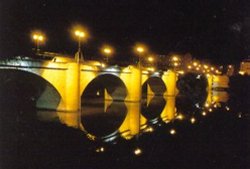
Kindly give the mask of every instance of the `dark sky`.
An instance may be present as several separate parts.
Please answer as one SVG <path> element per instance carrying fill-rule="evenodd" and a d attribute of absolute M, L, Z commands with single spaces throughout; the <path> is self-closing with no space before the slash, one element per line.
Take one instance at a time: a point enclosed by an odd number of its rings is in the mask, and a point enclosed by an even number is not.
<path fill-rule="evenodd" d="M 100 46 L 104 43 L 112 44 L 116 49 L 116 57 L 125 59 L 129 57 L 133 56 L 132 47 L 137 42 L 143 42 L 148 45 L 151 51 L 157 54 L 167 54 L 170 52 L 189 52 L 195 57 L 199 59 L 208 59 L 215 63 L 231 63 L 247 57 L 250 53 L 250 14 L 250 4 L 249 0 L 166 0 L 162 1 L 158 0 L 131 1 L 127 0 L 1 0 L 0 5 L 0 56 L 10 56 L 27 54 L 34 45 L 30 37 L 31 31 L 35 29 L 42 30 L 46 35 L 48 39 L 42 50 L 72 54 L 77 50 L 77 43 L 70 37 L 70 30 L 72 26 L 77 23 L 87 27 L 91 36 L 84 45 L 84 49 L 86 57 L 98 58 Z"/>

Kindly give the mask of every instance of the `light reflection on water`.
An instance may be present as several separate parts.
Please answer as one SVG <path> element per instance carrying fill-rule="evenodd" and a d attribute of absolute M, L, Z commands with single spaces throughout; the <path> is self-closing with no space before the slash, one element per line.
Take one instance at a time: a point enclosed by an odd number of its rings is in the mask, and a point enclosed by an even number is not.
<path fill-rule="evenodd" d="M 142 168 L 146 165 L 149 168 L 155 168 L 159 163 L 163 166 L 169 165 L 169 168 L 199 168 L 225 168 L 224 165 L 231 166 L 227 161 L 233 161 L 233 166 L 240 169 L 245 167 L 237 166 L 245 163 L 244 155 L 246 139 L 244 140 L 246 135 L 244 122 L 245 118 L 244 111 L 237 114 L 232 113 L 233 107 L 227 104 L 228 96 L 227 92 L 213 92 L 213 94 L 205 100 L 188 106 L 179 105 L 180 101 L 185 102 L 185 97 L 180 96 L 174 97 L 160 96 L 152 97 L 148 100 L 142 100 L 142 104 L 134 102 L 113 102 L 101 100 L 95 102 L 83 103 L 81 112 L 38 111 L 37 114 L 39 120 L 32 118 L 26 121 L 14 120 L 12 114 L 8 120 L 8 113 L 14 113 L 14 111 L 6 112 L 5 120 L 6 126 L 4 129 L 5 136 L 2 140 L 3 146 L 2 156 L 6 165 L 13 164 L 17 164 L 25 168 L 30 165 L 34 164 L 33 168 L 37 168 L 34 166 L 43 166 L 40 168 L 61 168 L 61 165 L 70 164 L 70 168 L 75 165 L 79 168 Z M 242 154 L 235 157 L 236 150 Z M 35 113 L 32 109 L 30 113 Z"/>
<path fill-rule="evenodd" d="M 43 121 L 58 122 L 65 124 L 70 127 L 73 127 L 81 130 L 88 135 L 91 140 L 99 139 L 109 141 L 116 137 L 120 136 L 126 139 L 130 139 L 137 135 L 141 134 L 143 132 L 153 132 L 153 125 L 159 125 L 162 123 L 168 123 L 174 120 L 187 120 L 194 124 L 197 122 L 196 116 L 206 116 L 212 113 L 213 109 L 217 107 L 221 107 L 221 103 L 226 103 L 228 99 L 228 92 L 219 91 L 211 91 L 206 100 L 201 100 L 196 103 L 192 103 L 192 100 L 187 100 L 187 98 L 180 96 L 175 97 L 163 96 L 159 96 L 147 97 L 147 99 L 143 99 L 141 103 L 137 102 L 128 102 L 114 101 L 99 99 L 94 101 L 90 99 L 82 104 L 81 112 L 75 112 L 43 111 L 41 110 L 37 111 L 38 119 Z"/>

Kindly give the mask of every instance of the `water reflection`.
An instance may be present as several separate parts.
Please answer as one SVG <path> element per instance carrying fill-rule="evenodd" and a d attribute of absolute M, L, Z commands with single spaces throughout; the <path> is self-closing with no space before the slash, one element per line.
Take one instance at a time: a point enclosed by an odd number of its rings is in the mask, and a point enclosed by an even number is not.
<path fill-rule="evenodd" d="M 162 112 L 166 104 L 166 100 L 163 97 L 159 96 L 153 96 L 150 100 L 148 99 L 143 99 L 141 105 L 141 114 L 149 121 L 156 121 L 154 120 L 159 119 Z"/>
<path fill-rule="evenodd" d="M 127 110 L 126 106 L 124 102 L 120 102 L 107 100 L 99 99 L 100 100 L 95 100 L 95 102 L 90 101 L 82 104 L 81 117 L 81 123 L 85 131 L 90 134 L 95 136 L 96 137 L 105 137 L 116 132 L 118 132 L 119 127 L 121 126 L 127 114 Z"/>
<path fill-rule="evenodd" d="M 238 144 L 237 136 L 241 140 L 245 134 L 237 134 L 245 128 L 238 124 L 237 129 L 232 121 L 236 119 L 241 122 L 245 119 L 244 112 L 240 112 L 233 116 L 229 116 L 232 109 L 231 105 L 227 105 L 228 95 L 225 91 L 211 91 L 205 100 L 200 100 L 198 104 L 187 101 L 185 97 L 149 96 L 140 104 L 137 102 L 122 102 L 100 99 L 105 97 L 84 100 L 81 112 L 37 111 L 39 121 L 34 117 L 35 110 L 28 111 L 24 110 L 17 112 L 17 114 L 2 111 L 4 114 L 1 125 L 6 127 L 1 129 L 1 134 L 5 133 L 4 138 L 12 141 L 4 142 L 6 152 L 12 147 L 29 153 L 28 157 L 32 157 L 38 151 L 42 153 L 42 159 L 36 163 L 46 160 L 50 160 L 58 157 L 58 164 L 62 163 L 60 159 L 73 159 L 75 156 L 75 162 L 80 160 L 84 164 L 88 164 L 92 166 L 99 164 L 106 164 L 111 161 L 110 165 L 118 159 L 119 164 L 125 161 L 141 163 L 140 158 L 145 161 L 149 159 L 166 161 L 166 164 L 174 164 L 170 161 L 179 161 L 178 155 L 183 156 L 182 162 L 186 164 L 190 160 L 196 163 L 196 159 L 203 160 L 201 156 L 204 152 L 205 155 L 220 153 L 222 151 L 211 151 L 219 149 L 223 151 L 235 150 L 230 145 L 224 144 L 223 140 L 233 139 L 234 146 Z M 28 160 L 24 157 L 19 157 L 17 151 L 15 155 L 23 161 Z M 32 114 L 29 120 L 22 120 L 27 118 L 27 114 Z M 55 152 L 48 157 L 48 152 Z M 13 129 L 14 123 L 18 124 Z M 220 154 L 217 158 L 224 157 Z M 208 157 L 209 160 L 216 157 Z M 10 121 L 14 116 L 15 120 Z M 210 143 L 207 138 L 212 140 Z M 234 153 L 229 152 L 230 156 Z M 230 121 L 231 117 L 235 118 Z M 7 156 L 8 152 L 3 155 Z"/>
<path fill-rule="evenodd" d="M 149 96 L 140 103 L 138 102 L 127 102 L 99 99 L 92 100 L 90 99 L 82 104 L 81 112 L 62 112 L 42 111 L 38 111 L 38 117 L 40 120 L 58 122 L 65 124 L 68 126 L 80 129 L 87 134 L 88 137 L 92 140 L 96 140 L 111 141 L 119 137 L 130 139 L 142 132 L 154 132 L 154 125 L 158 125 L 167 124 L 172 121 L 177 120 L 188 120 L 192 125 L 198 122 L 200 117 L 204 117 L 213 112 L 217 108 L 225 107 L 226 110 L 230 108 L 226 105 L 229 95 L 224 91 L 212 91 L 207 97 L 206 100 L 200 100 L 199 102 L 195 103 L 190 102 L 190 98 L 179 96 L 175 97 L 159 96 Z M 170 130 L 170 135 L 177 132 Z"/>

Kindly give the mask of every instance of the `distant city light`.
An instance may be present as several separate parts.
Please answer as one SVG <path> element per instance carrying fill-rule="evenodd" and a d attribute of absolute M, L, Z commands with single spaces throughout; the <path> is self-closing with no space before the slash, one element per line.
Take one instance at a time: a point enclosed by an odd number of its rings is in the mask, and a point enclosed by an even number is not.
<path fill-rule="evenodd" d="M 225 108 L 228 112 L 230 109 L 227 105 Z"/>
<path fill-rule="evenodd" d="M 193 125 L 196 121 L 196 120 L 193 116 L 190 120 Z"/>
<path fill-rule="evenodd" d="M 99 152 L 104 152 L 105 150 L 105 148 L 104 147 L 100 147 L 96 149 L 96 152 L 101 153 Z"/>
<path fill-rule="evenodd" d="M 207 114 L 204 110 L 202 113 L 203 116 L 206 116 Z"/>
<path fill-rule="evenodd" d="M 240 71 L 238 72 L 240 75 L 244 75 L 246 73 L 244 71 Z"/>
<path fill-rule="evenodd" d="M 206 69 L 208 69 L 208 65 L 204 65 L 202 66 Z"/>
<path fill-rule="evenodd" d="M 179 64 L 176 62 L 174 62 L 174 66 L 177 67 Z"/>
<path fill-rule="evenodd" d="M 179 114 L 176 118 L 180 120 L 183 120 L 184 119 L 184 115 L 183 114 Z"/>
<path fill-rule="evenodd" d="M 155 61 L 154 60 L 154 57 L 150 56 L 149 58 L 148 56 L 148 61 L 151 62 Z"/>
<path fill-rule="evenodd" d="M 134 150 L 134 154 L 138 156 L 142 154 L 142 150 L 138 147 Z"/>
<path fill-rule="evenodd" d="M 176 134 L 176 130 L 174 129 L 170 129 L 170 131 L 169 131 L 171 135 L 175 135 Z"/>
<path fill-rule="evenodd" d="M 172 59 L 172 61 L 176 61 L 174 62 L 179 61 L 179 57 L 175 56 L 173 56 Z"/>
<path fill-rule="evenodd" d="M 197 62 L 193 62 L 193 65 L 196 66 L 199 64 Z"/>
<path fill-rule="evenodd" d="M 178 73 L 183 75 L 184 73 L 185 75 L 185 71 L 181 70 L 179 71 L 178 72 Z"/>

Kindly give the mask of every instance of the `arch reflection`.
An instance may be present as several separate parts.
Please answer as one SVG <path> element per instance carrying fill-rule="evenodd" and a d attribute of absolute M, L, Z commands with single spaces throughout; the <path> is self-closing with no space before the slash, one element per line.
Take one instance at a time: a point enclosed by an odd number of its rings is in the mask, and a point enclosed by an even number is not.
<path fill-rule="evenodd" d="M 153 121 L 160 118 L 160 114 L 161 114 L 166 104 L 166 100 L 162 97 L 158 96 L 153 96 L 153 97 L 149 99 L 143 99 L 141 105 L 141 113 L 147 120 L 152 122 Z"/>
<path fill-rule="evenodd" d="M 125 98 L 127 95 L 127 90 L 123 82 L 117 77 L 113 75 L 108 74 L 104 74 L 99 76 L 92 81 L 88 84 L 81 97 L 82 102 L 81 107 L 81 115 L 80 119 L 83 130 L 93 137 L 103 139 L 109 139 L 110 137 L 114 137 L 118 135 L 118 130 L 125 118 L 127 114 L 127 109 L 124 102 Z"/>
<path fill-rule="evenodd" d="M 149 95 L 161 96 L 165 93 L 167 89 L 164 82 L 163 81 L 160 77 L 151 77 L 145 81 L 142 86 L 142 97 L 145 98 L 146 98 L 148 94 Z"/>

